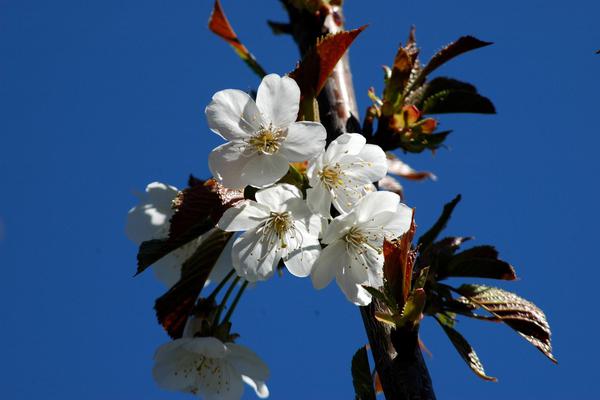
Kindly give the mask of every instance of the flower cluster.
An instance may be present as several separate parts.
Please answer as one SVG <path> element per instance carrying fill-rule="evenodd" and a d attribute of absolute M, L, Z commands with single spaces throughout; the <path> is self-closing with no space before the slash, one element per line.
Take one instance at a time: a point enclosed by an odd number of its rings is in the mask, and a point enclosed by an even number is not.
<path fill-rule="evenodd" d="M 255 100 L 243 91 L 229 89 L 216 93 L 205 110 L 210 129 L 227 141 L 213 150 L 209 157 L 209 167 L 214 177 L 227 189 L 245 189 L 246 199 L 225 211 L 214 229 L 237 233 L 222 252 L 209 278 L 220 283 L 206 301 L 212 303 L 217 293 L 233 274 L 231 265 L 237 274 L 222 302 L 202 322 L 202 329 L 194 329 L 194 317 L 189 318 L 183 336 L 161 346 L 156 352 L 153 373 L 155 379 L 162 388 L 196 394 L 205 399 L 240 399 L 246 382 L 261 399 L 270 395 L 265 382 L 269 374 L 267 366 L 253 351 L 232 341 L 238 336 L 229 332 L 231 325 L 228 321 L 238 299 L 248 283 L 269 279 L 279 269 L 284 267 L 295 277 L 311 277 L 314 288 L 323 289 L 334 279 L 349 301 L 360 306 L 371 303 L 371 296 L 364 286 L 383 287 L 383 239 L 395 239 L 409 230 L 413 211 L 400 202 L 400 197 L 392 192 L 378 191 L 374 183 L 385 177 L 388 171 L 388 159 L 380 147 L 367 143 L 362 135 L 355 133 L 342 134 L 326 146 L 326 130 L 319 122 L 297 121 L 301 91 L 293 79 L 272 74 L 265 77 L 259 86 Z M 131 240 L 137 242 L 168 237 L 173 201 L 179 191 L 173 186 L 155 182 L 148 185 L 137 206 L 129 211 L 126 231 Z M 153 265 L 156 276 L 169 288 L 179 280 L 182 265 L 198 248 L 209 232 L 167 255 Z M 228 296 L 241 278 L 245 280 L 227 315 L 220 321 L 220 315 Z"/>
<path fill-rule="evenodd" d="M 395 239 L 408 230 L 413 211 L 400 202 L 399 195 L 388 192 L 378 192 L 373 184 L 383 178 L 387 172 L 386 154 L 380 147 L 368 144 L 362 134 L 345 133 L 325 147 L 326 131 L 319 122 L 296 122 L 299 108 L 300 90 L 294 80 L 272 74 L 265 77 L 259 87 L 255 101 L 248 95 L 238 90 L 226 90 L 216 93 L 206 111 L 209 128 L 229 142 L 214 149 L 209 158 L 211 172 L 224 186 L 235 188 L 250 186 L 258 188 L 253 198 L 227 210 L 217 225 L 222 230 L 242 233 L 233 244 L 232 263 L 238 275 L 249 281 L 265 280 L 273 276 L 281 260 L 289 272 L 298 277 L 311 276 L 315 288 L 320 289 L 328 285 L 333 278 L 350 301 L 358 305 L 370 304 L 371 296 L 362 286 L 382 287 L 383 283 L 383 259 L 382 250 L 384 238 Z M 308 188 L 280 182 L 294 162 L 308 162 L 306 173 Z"/>

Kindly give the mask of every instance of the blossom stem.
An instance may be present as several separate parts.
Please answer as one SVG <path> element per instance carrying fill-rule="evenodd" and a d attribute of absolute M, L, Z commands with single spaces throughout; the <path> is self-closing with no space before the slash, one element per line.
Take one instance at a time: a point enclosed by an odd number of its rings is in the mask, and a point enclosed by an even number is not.
<path fill-rule="evenodd" d="M 244 281 L 244 282 L 235 297 L 228 311 L 223 320 L 224 323 L 228 321 L 231 317 L 241 297 L 249 283 L 248 281 Z"/>
<path fill-rule="evenodd" d="M 227 282 L 235 272 L 233 268 L 221 281 L 216 288 L 212 291 L 208 297 L 209 299 L 212 298 L 214 299 L 222 288 L 224 287 Z"/>
<path fill-rule="evenodd" d="M 233 280 L 224 296 L 223 297 L 219 306 L 214 320 L 215 324 L 218 324 L 221 315 L 226 305 L 228 299 L 241 277 L 237 276 L 235 276 L 237 277 Z"/>

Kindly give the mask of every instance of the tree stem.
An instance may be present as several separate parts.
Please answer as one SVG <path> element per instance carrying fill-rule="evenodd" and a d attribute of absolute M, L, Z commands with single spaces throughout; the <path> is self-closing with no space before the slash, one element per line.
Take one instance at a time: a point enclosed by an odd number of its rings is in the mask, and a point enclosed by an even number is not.
<path fill-rule="evenodd" d="M 427 369 L 418 343 L 418 326 L 392 331 L 374 318 L 375 312 L 380 306 L 374 298 L 370 306 L 360 307 L 360 311 L 385 396 L 387 400 L 435 400 L 435 396 Z M 359 116 L 354 91 L 348 53 L 338 63 L 318 98 L 321 122 L 328 131 L 328 143 L 344 132 L 360 132 Z M 318 37 L 328 33 L 335 33 L 344 29 L 341 6 L 331 6 L 330 11 L 316 15 L 296 9 L 286 0 L 281 0 L 290 16 L 291 33 L 303 56 L 315 43 Z"/>

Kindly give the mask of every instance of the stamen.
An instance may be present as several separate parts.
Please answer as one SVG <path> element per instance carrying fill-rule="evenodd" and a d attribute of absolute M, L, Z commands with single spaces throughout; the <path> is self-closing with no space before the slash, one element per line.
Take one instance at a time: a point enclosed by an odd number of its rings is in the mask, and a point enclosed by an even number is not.
<path fill-rule="evenodd" d="M 247 139 L 246 143 L 257 152 L 262 154 L 271 155 L 277 152 L 285 138 L 283 129 L 273 128 L 272 123 L 267 127 L 261 126 L 260 130 L 254 135 Z"/>

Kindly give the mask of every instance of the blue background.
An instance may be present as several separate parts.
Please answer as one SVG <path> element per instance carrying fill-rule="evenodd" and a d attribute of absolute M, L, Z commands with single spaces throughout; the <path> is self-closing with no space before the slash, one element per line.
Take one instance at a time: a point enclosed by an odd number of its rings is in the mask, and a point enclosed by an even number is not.
<path fill-rule="evenodd" d="M 0 386 L 3 399 L 153 399 L 188 398 L 157 389 L 150 375 L 153 351 L 168 338 L 156 323 L 152 303 L 164 290 L 149 273 L 134 279 L 136 247 L 124 237 L 125 215 L 137 199 L 132 195 L 154 179 L 183 187 L 188 173 L 207 177 L 207 153 L 221 141 L 207 129 L 202 111 L 214 92 L 226 88 L 254 89 L 259 82 L 225 44 L 206 30 L 212 2 L 199 0 L 61 1 L 1 0 L 0 7 L 0 261 L 1 347 Z M 370 85 L 381 89 L 381 64 L 391 63 L 399 41 L 404 41 L 410 25 L 415 23 L 424 61 L 438 48 L 466 33 L 497 44 L 463 56 L 438 72 L 472 82 L 496 103 L 498 116 L 443 116 L 441 129 L 454 129 L 445 151 L 403 158 L 416 168 L 432 170 L 440 177 L 437 182 L 405 183 L 409 205 L 417 207 L 417 221 L 422 230 L 430 226 L 444 203 L 460 192 L 464 197 L 446 233 L 477 236 L 476 244 L 493 243 L 516 267 L 521 280 L 502 285 L 536 302 L 549 315 L 558 367 L 505 326 L 464 321 L 458 326 L 476 348 L 489 373 L 500 378 L 497 384 L 481 381 L 470 372 L 433 321 L 424 321 L 421 337 L 434 356 L 427 359 L 439 398 L 537 399 L 596 398 L 598 348 L 597 295 L 598 160 L 598 93 L 600 89 L 600 34 L 597 26 L 600 4 L 594 1 L 392 1 L 364 2 L 347 0 L 347 27 L 370 24 L 350 51 L 361 112 L 369 104 L 365 93 Z M 271 280 L 248 292 L 233 321 L 243 343 L 255 349 L 273 369 L 269 385 L 273 399 L 349 399 L 353 397 L 349 368 L 350 356 L 366 341 L 358 311 L 345 300 L 335 285 L 316 293 L 309 282 L 288 276 Z M 273 37 L 264 20 L 286 20 L 276 1 L 224 1 L 223 6 L 241 38 L 269 72 L 285 73 L 294 67 L 299 55 L 289 37 Z"/>

